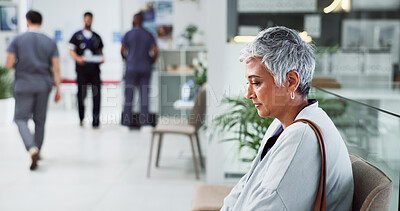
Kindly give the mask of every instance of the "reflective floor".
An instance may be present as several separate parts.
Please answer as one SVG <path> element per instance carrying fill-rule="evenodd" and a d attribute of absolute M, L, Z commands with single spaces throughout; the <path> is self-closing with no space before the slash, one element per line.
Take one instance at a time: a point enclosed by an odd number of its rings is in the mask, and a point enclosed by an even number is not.
<path fill-rule="evenodd" d="M 93 130 L 87 121 L 83 128 L 78 125 L 77 114 L 75 110 L 52 110 L 48 113 L 45 141 L 41 154 L 43 160 L 39 162 L 39 168 L 34 171 L 29 171 L 30 158 L 23 145 L 15 124 L 0 125 L 0 210 L 36 211 L 72 210 L 76 211 L 105 210 L 162 210 L 185 211 L 189 210 L 193 191 L 195 184 L 204 181 L 204 169 L 200 176 L 201 180 L 196 180 L 192 164 L 190 145 L 186 136 L 165 135 L 159 168 L 153 167 L 150 180 L 146 175 L 150 143 L 150 132 L 145 133 L 138 130 L 130 130 L 116 124 L 103 124 L 99 130 Z"/>

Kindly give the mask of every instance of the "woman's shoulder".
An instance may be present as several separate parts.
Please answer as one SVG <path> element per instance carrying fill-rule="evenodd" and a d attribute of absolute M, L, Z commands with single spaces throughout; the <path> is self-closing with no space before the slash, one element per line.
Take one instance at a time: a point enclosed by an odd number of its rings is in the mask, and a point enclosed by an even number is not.
<path fill-rule="evenodd" d="M 323 109 L 318 106 L 318 103 L 316 103 L 312 105 L 307 107 L 300 112 L 296 118 L 296 120 L 301 119 L 305 119 L 309 120 L 313 122 L 321 128 L 322 132 L 327 131 L 337 131 L 336 127 L 331 119 Z M 306 123 L 296 122 L 298 123 L 294 123 L 294 125 L 306 125 Z"/>

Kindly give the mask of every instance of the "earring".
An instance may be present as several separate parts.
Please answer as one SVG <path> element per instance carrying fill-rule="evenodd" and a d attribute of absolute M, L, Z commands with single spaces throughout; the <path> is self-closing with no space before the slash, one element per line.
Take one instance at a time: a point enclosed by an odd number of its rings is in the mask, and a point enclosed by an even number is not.
<path fill-rule="evenodd" d="M 293 101 L 295 97 L 295 96 L 294 92 L 292 92 L 290 93 L 290 97 Z"/>

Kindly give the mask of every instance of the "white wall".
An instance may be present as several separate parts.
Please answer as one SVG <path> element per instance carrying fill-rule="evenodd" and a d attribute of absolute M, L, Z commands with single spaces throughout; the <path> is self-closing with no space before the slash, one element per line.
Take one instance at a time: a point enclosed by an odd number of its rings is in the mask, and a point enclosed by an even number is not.
<path fill-rule="evenodd" d="M 5 65 L 6 53 L 6 48 L 8 44 L 11 39 L 16 33 L 17 32 L 1 32 L 0 35 L 0 65 Z"/>
<path fill-rule="evenodd" d="M 146 4 L 147 0 L 133 0 L 135 1 L 129 0 L 121 0 L 121 12 L 122 10 L 121 17 L 121 33 L 123 34 L 132 28 L 132 25 L 133 15 L 140 11 L 141 8 Z"/>
<path fill-rule="evenodd" d="M 207 114 L 207 120 L 211 121 L 214 116 L 221 112 L 221 108 L 219 106 L 220 99 L 223 94 L 224 87 L 226 82 L 223 78 L 226 74 L 225 61 L 220 56 L 224 54 L 224 48 L 226 36 L 227 14 L 227 0 L 216 1 L 208 0 L 207 3 L 207 16 L 206 14 L 207 32 L 206 41 L 208 52 L 208 69 L 207 76 L 208 80 Z M 218 142 L 218 137 L 212 136 L 210 141 L 208 142 L 206 166 L 206 179 L 208 183 L 217 184 L 221 184 L 223 181 L 224 172 L 223 171 L 224 156 L 221 156 L 223 151 L 223 145 Z M 212 128 L 209 126 L 208 133 L 213 134 Z"/>
<path fill-rule="evenodd" d="M 209 88 L 207 105 L 207 116 L 210 124 L 213 118 L 223 112 L 226 108 L 226 106 L 221 105 L 221 101 L 224 96 L 229 96 L 234 97 L 244 93 L 245 89 L 244 64 L 238 61 L 240 49 L 245 46 L 242 44 L 230 44 L 226 42 L 227 36 L 227 0 L 218 1 L 208 0 L 206 10 L 206 28 L 207 32 L 206 41 L 208 52 L 208 82 Z M 207 133 L 210 134 L 207 151 L 206 179 L 208 183 L 217 184 L 228 184 L 232 181 L 226 181 L 224 177 L 225 170 L 230 164 L 232 157 L 237 157 L 237 147 L 226 143 L 220 143 L 221 138 L 214 134 L 214 128 L 209 127 Z"/>
<path fill-rule="evenodd" d="M 198 37 L 194 36 L 194 42 L 204 42 L 205 37 L 206 25 L 206 17 L 208 17 L 207 12 L 206 4 L 208 0 L 197 0 L 197 2 L 187 1 L 174 1 L 174 21 L 173 36 L 175 41 L 178 40 L 179 36 L 183 33 L 187 25 L 192 24 L 198 26 L 199 32 L 203 32 L 203 36 Z"/>
<path fill-rule="evenodd" d="M 19 32 L 23 32 L 27 30 L 27 25 L 25 16 L 27 12 L 31 6 L 32 0 L 14 0 L 14 2 L 18 2 L 18 8 L 19 6 L 18 13 L 19 11 L 18 18 L 18 26 Z"/>

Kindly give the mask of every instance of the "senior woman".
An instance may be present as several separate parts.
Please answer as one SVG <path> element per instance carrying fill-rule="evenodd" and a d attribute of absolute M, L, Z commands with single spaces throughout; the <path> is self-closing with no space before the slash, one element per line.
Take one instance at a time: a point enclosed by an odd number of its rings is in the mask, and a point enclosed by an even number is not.
<path fill-rule="evenodd" d="M 321 174 L 321 156 L 318 142 L 315 132 L 309 125 L 302 122 L 292 123 L 295 119 L 305 119 L 310 120 L 317 124 L 321 130 L 324 138 L 326 154 L 326 210 L 338 210 L 342 211 L 351 210 L 353 191 L 353 180 L 351 164 L 347 149 L 338 131 L 332 121 L 322 109 L 318 107 L 318 101 L 307 99 L 315 64 L 312 47 L 301 39 L 296 31 L 283 27 L 272 27 L 260 32 L 254 41 L 246 46 L 241 52 L 240 60 L 245 62 L 245 75 L 249 84 L 246 97 L 252 100 L 261 117 L 271 117 L 275 119 L 266 132 L 262 144 L 249 172 L 243 177 L 224 200 L 223 210 L 269 210 L 273 211 L 286 210 L 305 211 L 313 209 Z"/>

